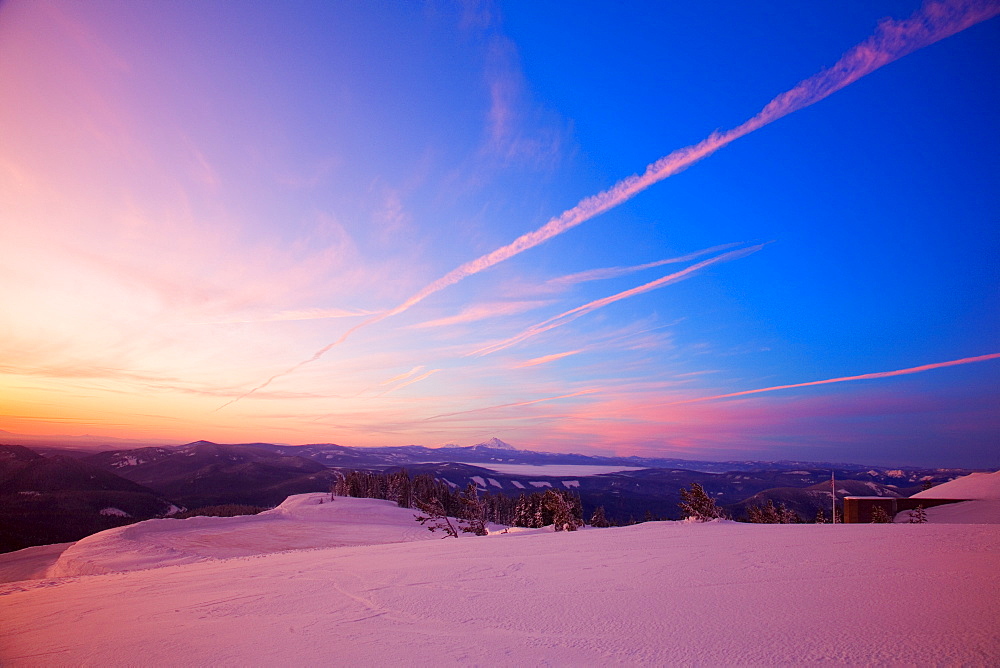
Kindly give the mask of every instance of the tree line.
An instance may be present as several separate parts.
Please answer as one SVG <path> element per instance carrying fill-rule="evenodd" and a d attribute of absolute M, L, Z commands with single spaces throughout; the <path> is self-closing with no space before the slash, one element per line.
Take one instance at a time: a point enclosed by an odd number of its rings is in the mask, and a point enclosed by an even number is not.
<path fill-rule="evenodd" d="M 389 500 L 404 508 L 419 510 L 416 520 L 432 531 L 441 531 L 445 537 L 466 533 L 487 535 L 486 524 L 531 528 L 553 526 L 556 531 L 571 531 L 585 525 L 580 495 L 566 490 L 549 488 L 544 492 L 524 493 L 516 497 L 495 493 L 481 493 L 473 482 L 461 490 L 427 473 L 411 477 L 405 469 L 389 473 L 353 470 L 341 473 L 331 490 L 334 495 Z M 679 506 L 684 516 L 700 521 L 729 518 L 699 483 L 692 483 L 690 489 L 681 488 Z M 797 514 L 783 504 L 767 500 L 765 504 L 748 507 L 746 521 L 752 523 L 787 524 L 803 522 Z M 594 527 L 614 526 L 606 517 L 603 506 L 598 506 L 587 523 Z M 927 521 L 924 509 L 920 507 L 911 514 L 910 522 L 922 523 Z M 813 522 L 827 523 L 827 515 L 820 508 Z M 875 513 L 872 522 L 892 522 L 891 518 Z M 655 519 L 648 512 L 646 522 Z"/>
<path fill-rule="evenodd" d="M 485 536 L 487 523 L 528 528 L 553 526 L 556 531 L 572 531 L 584 525 L 582 502 L 579 495 L 567 490 L 548 489 L 543 492 L 524 493 L 516 497 L 495 493 L 482 493 L 472 482 L 463 491 L 429 474 L 422 474 L 412 477 L 405 469 L 389 473 L 353 470 L 341 473 L 331 489 L 334 496 L 382 499 L 395 502 L 401 507 L 418 510 L 417 520 L 433 531 L 442 531 L 445 536 L 455 536 L 462 532 Z M 591 526 L 609 526 L 603 507 L 598 507 L 591 519 Z"/>

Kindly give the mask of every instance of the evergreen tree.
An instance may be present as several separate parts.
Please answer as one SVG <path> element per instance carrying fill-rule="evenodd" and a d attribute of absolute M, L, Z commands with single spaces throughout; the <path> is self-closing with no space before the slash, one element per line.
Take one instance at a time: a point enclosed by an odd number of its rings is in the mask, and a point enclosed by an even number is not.
<path fill-rule="evenodd" d="M 753 523 L 786 524 L 797 523 L 799 519 L 796 513 L 786 507 L 784 503 L 779 503 L 776 507 L 772 499 L 768 499 L 765 505 L 761 506 L 750 506 L 747 510 L 749 521 Z"/>
<path fill-rule="evenodd" d="M 389 476 L 388 492 L 389 500 L 393 500 L 397 502 L 398 506 L 404 508 L 410 508 L 412 503 L 412 487 L 410 477 L 406 470 L 401 470 Z"/>
<path fill-rule="evenodd" d="M 552 509 L 549 505 L 545 503 L 545 495 L 548 491 L 544 494 L 534 492 L 531 496 L 532 505 L 534 512 L 533 527 L 538 528 L 544 527 L 553 524 L 553 514 Z"/>
<path fill-rule="evenodd" d="M 532 506 L 530 495 L 522 494 L 518 498 L 515 503 L 512 524 L 519 527 L 534 528 L 534 510 Z"/>
<path fill-rule="evenodd" d="M 718 518 L 725 518 L 725 514 L 708 495 L 699 483 L 693 482 L 690 490 L 681 487 L 680 493 L 681 501 L 678 505 L 685 517 L 693 518 L 698 521 L 703 522 Z"/>
<path fill-rule="evenodd" d="M 458 538 L 458 532 L 455 526 L 447 515 L 443 505 L 439 499 L 435 497 L 426 501 L 415 499 L 415 506 L 424 514 L 415 516 L 416 521 L 425 526 L 432 532 L 439 530 L 445 532 L 442 538 L 451 537 Z"/>
<path fill-rule="evenodd" d="M 892 523 L 892 519 L 886 510 L 881 506 L 876 506 L 873 510 L 871 516 L 871 523 Z"/>
<path fill-rule="evenodd" d="M 816 516 L 813 523 L 819 524 L 823 524 L 828 523 L 824 512 L 821 507 L 817 512 Z"/>
<path fill-rule="evenodd" d="M 918 505 L 915 509 L 909 512 L 909 523 L 927 523 L 927 518 L 926 511 L 922 505 Z"/>
<path fill-rule="evenodd" d="M 590 525 L 597 528 L 605 528 L 611 526 L 605 515 L 605 510 L 603 506 L 598 506 L 595 510 L 590 520 Z"/>
<path fill-rule="evenodd" d="M 479 498 L 477 486 L 473 483 L 469 483 L 466 489 L 460 496 L 462 507 L 462 516 L 459 522 L 462 532 L 469 533 L 479 536 L 488 535 L 486 513 L 486 507 Z"/>
<path fill-rule="evenodd" d="M 573 507 L 566 495 L 557 490 L 549 488 L 545 493 L 543 499 L 543 504 L 552 517 L 552 523 L 555 531 L 574 531 L 583 524 L 575 515 L 573 511 Z"/>

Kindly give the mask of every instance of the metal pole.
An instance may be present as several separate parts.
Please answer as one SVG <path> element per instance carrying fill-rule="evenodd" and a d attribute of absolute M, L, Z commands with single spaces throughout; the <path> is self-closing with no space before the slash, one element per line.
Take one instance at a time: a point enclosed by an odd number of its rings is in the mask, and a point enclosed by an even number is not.
<path fill-rule="evenodd" d="M 831 486 L 832 508 L 832 523 L 835 524 L 837 520 L 836 515 L 836 495 L 835 478 L 835 474 L 833 470 L 831 472 Z"/>

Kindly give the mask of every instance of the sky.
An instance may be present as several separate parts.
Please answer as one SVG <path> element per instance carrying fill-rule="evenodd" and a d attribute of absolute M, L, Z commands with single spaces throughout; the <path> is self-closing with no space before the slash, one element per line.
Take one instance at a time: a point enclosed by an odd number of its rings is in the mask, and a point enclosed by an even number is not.
<path fill-rule="evenodd" d="M 15 433 L 174 441 L 467 445 L 495 436 L 525 450 L 705 459 L 787 459 L 937 466 L 1000 467 L 1000 113 L 1000 2 L 989 0 L 666 3 L 287 2 L 271 3 L 6 0 L 0 8 L 0 429 Z"/>

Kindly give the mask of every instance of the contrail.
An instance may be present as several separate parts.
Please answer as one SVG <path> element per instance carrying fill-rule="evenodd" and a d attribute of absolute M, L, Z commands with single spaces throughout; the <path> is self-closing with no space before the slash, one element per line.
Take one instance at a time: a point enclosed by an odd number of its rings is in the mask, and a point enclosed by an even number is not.
<path fill-rule="evenodd" d="M 544 402 L 582 396 L 597 393 L 598 389 L 587 389 L 563 395 L 542 398 L 538 399 L 511 403 L 455 412 L 436 415 L 424 419 L 426 421 L 455 416 L 475 413 L 504 408 L 519 407 L 531 405 Z"/>
<path fill-rule="evenodd" d="M 549 280 L 545 283 L 551 285 L 572 285 L 583 282 L 598 280 L 602 280 L 619 277 L 640 271 L 665 265 L 687 262 L 702 256 L 739 246 L 741 242 L 736 242 L 716 246 L 673 258 L 669 258 L 643 264 L 624 267 L 614 267 L 594 269 L 567 275 Z"/>
<path fill-rule="evenodd" d="M 586 349 L 583 348 L 574 350 L 537 357 L 515 365 L 514 368 L 525 368 L 548 363 L 583 352 Z"/>
<path fill-rule="evenodd" d="M 440 371 L 442 369 L 433 369 L 414 378 L 405 381 L 393 387 L 386 389 L 377 396 L 382 396 L 390 392 L 393 392 L 407 386 L 423 380 Z"/>
<path fill-rule="evenodd" d="M 414 367 L 410 370 L 406 372 L 400 374 L 382 382 L 378 385 L 387 385 L 397 381 L 403 380 L 421 371 L 425 368 L 422 364 Z"/>
<path fill-rule="evenodd" d="M 763 248 L 763 244 L 728 252 L 692 265 L 684 269 L 639 286 L 596 300 L 562 313 L 530 327 L 519 334 L 500 342 L 486 346 L 467 355 L 483 356 L 505 349 L 532 337 L 568 323 L 585 314 L 615 302 L 665 286 L 693 276 L 698 271 L 709 265 L 746 256 Z"/>
<path fill-rule="evenodd" d="M 217 411 L 264 388 L 275 380 L 319 359 L 358 330 L 404 312 L 435 293 L 546 241 L 630 199 L 650 186 L 680 172 L 733 141 L 793 112 L 814 104 L 877 69 L 915 51 L 1000 14 L 1000 3 L 995 0 L 929 0 L 907 20 L 882 20 L 872 36 L 849 50 L 833 65 L 774 98 L 757 114 L 738 127 L 724 132 L 714 132 L 701 142 L 677 150 L 647 166 L 645 171 L 622 180 L 609 189 L 585 199 L 537 229 L 519 237 L 509 244 L 462 265 L 428 285 L 394 308 L 371 317 L 349 329 L 338 339 L 319 350 L 310 357 L 272 376 L 247 392 L 220 406 Z"/>
<path fill-rule="evenodd" d="M 1000 358 L 1000 353 L 994 353 L 985 355 L 923 365 L 894 371 L 880 372 L 801 383 L 777 386 L 698 398 L 661 404 L 667 406 L 703 402 L 772 391 L 859 380 L 874 379 L 911 374 L 941 368 L 979 362 L 991 360 Z"/>

